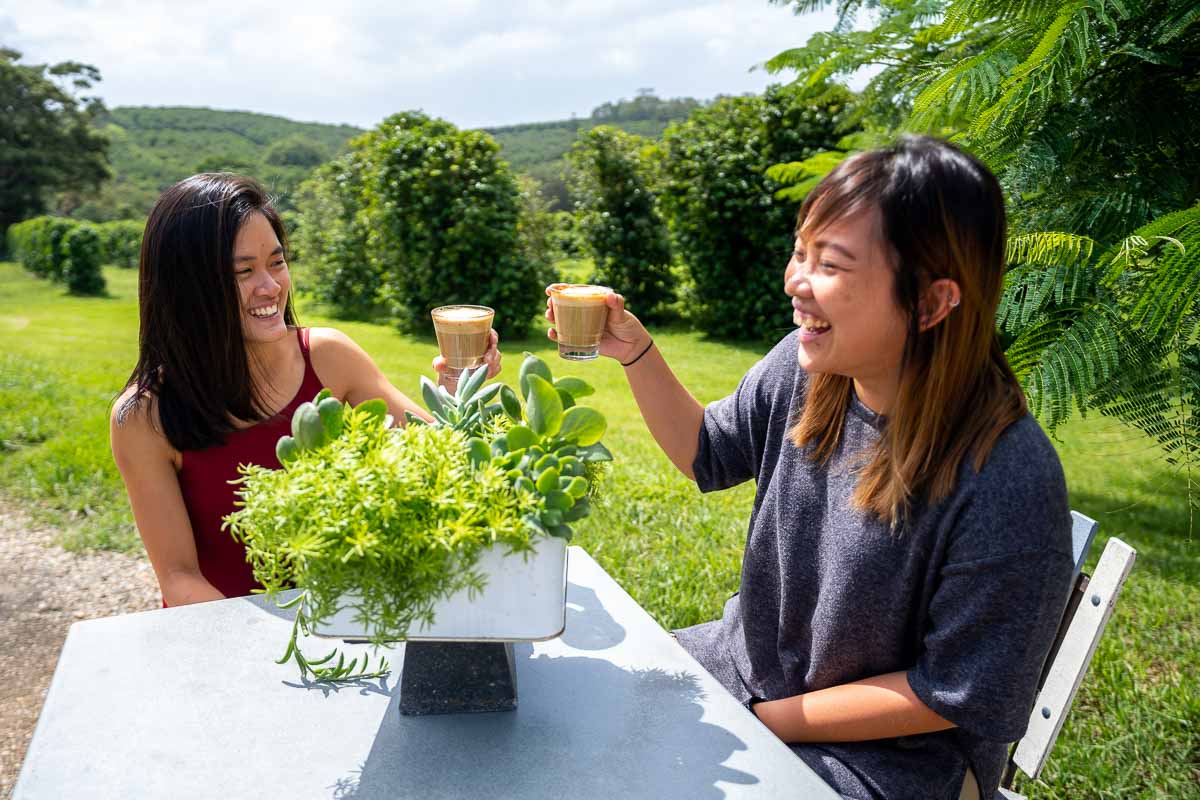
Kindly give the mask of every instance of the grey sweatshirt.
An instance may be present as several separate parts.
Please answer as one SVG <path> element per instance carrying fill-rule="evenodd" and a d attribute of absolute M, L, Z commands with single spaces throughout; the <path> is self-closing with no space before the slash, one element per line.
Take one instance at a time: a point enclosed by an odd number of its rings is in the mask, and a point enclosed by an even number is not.
<path fill-rule="evenodd" d="M 796 753 L 845 796 L 857 798 L 958 798 L 967 765 L 972 767 L 984 798 L 995 795 L 1009 744 L 1022 736 L 1036 695 L 1038 679 L 1066 602 L 1072 571 L 1070 520 L 1064 476 L 1054 448 L 1033 418 L 1026 416 L 1004 431 L 980 472 L 965 458 L 953 495 L 931 507 L 919 506 L 896 533 L 879 519 L 850 507 L 856 480 L 852 468 L 877 440 L 884 421 L 854 397 L 839 450 L 826 467 L 814 462 L 786 436 L 803 405 L 807 376 L 797 363 L 797 334 L 791 333 L 746 375 L 733 395 L 707 406 L 693 470 L 703 492 L 757 481 L 738 593 L 727 601 L 722 619 L 677 632 L 680 643 L 740 700 L 783 698 L 901 670 L 919 699 L 958 727 L 937 733 L 866 742 L 792 746 Z"/>

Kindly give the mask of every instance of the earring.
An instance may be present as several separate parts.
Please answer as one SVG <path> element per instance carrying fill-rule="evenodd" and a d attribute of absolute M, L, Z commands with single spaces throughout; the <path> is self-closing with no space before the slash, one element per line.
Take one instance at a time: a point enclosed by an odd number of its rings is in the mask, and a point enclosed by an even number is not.
<path fill-rule="evenodd" d="M 950 300 L 949 305 L 952 308 L 956 308 L 959 304 L 959 300 L 957 299 L 954 299 Z"/>

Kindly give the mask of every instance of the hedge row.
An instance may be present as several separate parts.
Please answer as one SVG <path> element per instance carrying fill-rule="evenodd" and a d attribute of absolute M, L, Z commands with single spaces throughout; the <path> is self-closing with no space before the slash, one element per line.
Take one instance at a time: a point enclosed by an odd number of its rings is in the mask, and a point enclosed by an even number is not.
<path fill-rule="evenodd" d="M 7 245 L 9 253 L 37 276 L 66 284 L 72 293 L 94 295 L 104 293 L 105 283 L 101 270 L 105 255 L 102 236 L 98 225 L 60 217 L 41 216 L 12 225 L 7 232 Z"/>

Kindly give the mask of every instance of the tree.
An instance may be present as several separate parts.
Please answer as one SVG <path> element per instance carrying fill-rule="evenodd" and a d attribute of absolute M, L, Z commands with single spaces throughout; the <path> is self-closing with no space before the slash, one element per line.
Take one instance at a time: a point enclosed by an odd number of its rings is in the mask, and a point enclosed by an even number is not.
<path fill-rule="evenodd" d="M 364 160 L 361 151 L 355 150 L 317 169 L 312 178 L 302 184 L 296 194 L 300 222 L 289 234 L 299 255 L 296 264 L 301 289 L 307 291 L 341 317 L 355 319 L 371 319 L 385 312 L 384 272 L 372 239 L 378 235 L 370 213 Z"/>
<path fill-rule="evenodd" d="M 536 266 L 539 273 L 549 276 L 553 270 L 553 263 L 560 255 L 556 250 L 554 236 L 557 224 L 556 214 L 550 211 L 550 201 L 546 199 L 537 180 L 529 175 L 517 175 L 516 179 L 520 194 L 520 210 L 517 229 L 522 255 L 526 261 Z"/>
<path fill-rule="evenodd" d="M 22 54 L 12 49 L 0 48 L 0 152 L 0 229 L 46 210 L 50 195 L 56 191 L 95 188 L 108 178 L 107 140 L 92 127 L 92 119 L 104 109 L 98 98 L 77 95 L 100 81 L 100 74 L 94 67 L 74 62 L 64 62 L 53 65 L 24 65 L 17 63 Z"/>
<path fill-rule="evenodd" d="M 274 166 L 316 167 L 328 159 L 329 154 L 322 144 L 302 134 L 294 134 L 276 141 L 268 147 L 264 156 L 264 163 Z"/>
<path fill-rule="evenodd" d="M 520 230 L 521 198 L 517 184 L 492 137 L 482 131 L 462 131 L 445 121 L 406 111 L 387 118 L 375 129 L 352 141 L 350 153 L 318 171 L 318 177 L 304 187 L 299 242 L 316 295 L 340 312 L 363 316 L 383 307 L 403 331 L 429 332 L 431 308 L 461 302 L 495 307 L 498 323 L 509 336 L 524 336 L 544 301 L 543 287 L 549 278 L 545 265 L 526 257 Z"/>
<path fill-rule="evenodd" d="M 841 0 L 837 27 L 767 62 L 771 71 L 794 70 L 799 84 L 810 85 L 852 74 L 866 65 L 881 66 L 851 111 L 873 128 L 947 134 L 985 160 L 1005 186 L 1010 216 L 1010 269 L 997 321 L 1009 356 L 1042 423 L 1053 429 L 1076 408 L 1114 415 L 1141 428 L 1159 442 L 1169 463 L 1197 476 L 1200 435 L 1200 154 L 1194 122 L 1200 118 L 1200 9 L 1193 0 L 1056 0 L 1039 4 L 1002 0 Z M 798 14 L 831 5 L 825 0 L 795 2 Z M 792 164 L 795 177 L 812 177 L 821 171 Z M 872 25 L 857 25 L 861 11 L 873 12 Z"/>
<path fill-rule="evenodd" d="M 621 293 L 643 319 L 661 318 L 664 306 L 674 300 L 675 292 L 670 273 L 671 251 L 668 229 L 659 212 L 657 199 L 652 191 L 652 142 L 610 126 L 598 126 L 582 134 L 568 156 L 571 167 L 571 186 L 584 235 L 596 264 L 592 282 L 611 286 Z"/>
<path fill-rule="evenodd" d="M 428 331 L 430 309 L 445 304 L 468 303 L 495 307 L 498 321 L 511 336 L 523 337 L 544 302 L 545 273 L 522 256 L 517 228 L 520 204 L 518 185 L 492 137 L 481 131 L 460 130 L 451 124 L 413 111 L 392 115 L 357 142 L 369 162 L 369 201 L 380 230 L 379 256 L 387 268 L 388 287 L 394 297 L 393 316 L 402 330 Z"/>
<path fill-rule="evenodd" d="M 797 204 L 773 197 L 780 184 L 765 173 L 770 165 L 803 160 L 838 143 L 849 92 L 833 89 L 816 102 L 800 91 L 774 86 L 759 96 L 726 97 L 693 112 L 686 122 L 669 127 L 664 135 L 666 180 L 662 194 L 680 259 L 684 262 L 695 286 L 695 295 L 688 304 L 703 329 L 714 336 L 758 339 L 776 337 L 791 326 L 790 312 L 778 302 L 784 267 L 792 248 Z"/>

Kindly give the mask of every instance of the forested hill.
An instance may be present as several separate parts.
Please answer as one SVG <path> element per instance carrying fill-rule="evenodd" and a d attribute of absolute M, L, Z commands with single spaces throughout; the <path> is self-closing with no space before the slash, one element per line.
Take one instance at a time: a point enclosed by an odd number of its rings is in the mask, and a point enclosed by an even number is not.
<path fill-rule="evenodd" d="M 352 126 L 297 122 L 280 117 L 246 112 L 190 107 L 115 107 L 97 121 L 111 140 L 109 155 L 114 177 L 96 196 L 64 199 L 67 204 L 78 203 L 74 215 L 99 220 L 127 217 L 138 218 L 145 216 L 162 190 L 182 178 L 200 171 L 227 169 L 251 174 L 265 182 L 287 207 L 288 193 L 318 165 L 338 154 L 361 129 Z"/>
<path fill-rule="evenodd" d="M 364 131 L 354 126 L 298 122 L 271 115 L 195 107 L 114 107 L 97 121 L 111 140 L 109 155 L 114 177 L 96 194 L 59 196 L 59 208 L 71 215 L 101 221 L 120 218 L 144 218 L 162 190 L 182 178 L 201 171 L 228 170 L 251 174 L 266 184 L 284 210 L 291 207 L 292 191 L 319 165 L 345 150 L 348 141 Z M 603 122 L 655 139 L 670 122 L 684 118 L 699 103 L 689 98 L 666 100 L 646 95 L 601 105 L 587 118 L 525 124 L 485 129 L 499 142 L 504 157 L 519 172 L 531 174 L 543 184 L 547 196 L 564 205 L 566 198 L 561 179 L 562 157 L 580 132 Z"/>
<path fill-rule="evenodd" d="M 531 123 L 485 129 L 500 144 L 504 158 L 518 171 L 532 175 L 542 183 L 546 195 L 562 207 L 566 200 L 566 190 L 561 178 L 563 155 L 568 151 L 580 132 L 600 124 L 611 124 L 630 133 L 657 139 L 670 123 L 686 119 L 689 113 L 702 104 L 693 98 L 662 99 L 643 89 L 635 99 L 604 103 L 594 109 L 589 117 L 558 121 Z"/>

